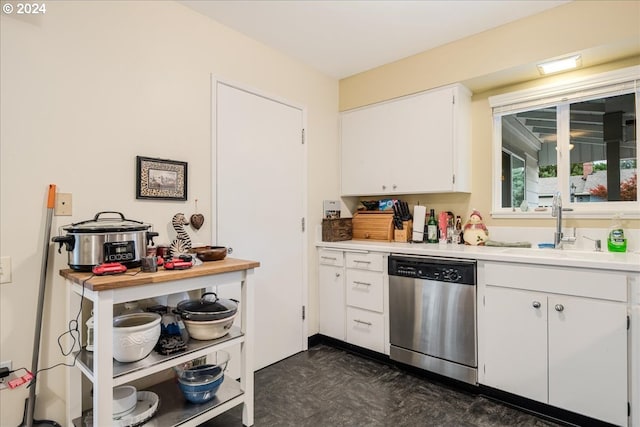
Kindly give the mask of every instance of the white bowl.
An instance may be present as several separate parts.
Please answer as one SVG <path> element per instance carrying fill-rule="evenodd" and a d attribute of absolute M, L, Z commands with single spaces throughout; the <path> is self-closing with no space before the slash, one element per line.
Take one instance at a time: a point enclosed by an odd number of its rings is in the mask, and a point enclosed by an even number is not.
<path fill-rule="evenodd" d="M 120 362 L 132 362 L 140 360 L 144 358 L 152 351 L 158 340 L 161 332 L 161 316 L 156 313 L 134 313 L 117 316 L 113 320 L 113 358 Z"/>
<path fill-rule="evenodd" d="M 233 324 L 233 322 L 238 313 L 236 313 L 224 319 L 208 321 L 199 321 L 183 319 L 190 337 L 199 340 L 210 340 L 219 338 L 229 333 L 229 331 Z"/>
<path fill-rule="evenodd" d="M 137 391 L 135 387 L 128 385 L 113 387 L 113 418 L 119 418 L 131 412 L 135 409 L 137 402 Z"/>

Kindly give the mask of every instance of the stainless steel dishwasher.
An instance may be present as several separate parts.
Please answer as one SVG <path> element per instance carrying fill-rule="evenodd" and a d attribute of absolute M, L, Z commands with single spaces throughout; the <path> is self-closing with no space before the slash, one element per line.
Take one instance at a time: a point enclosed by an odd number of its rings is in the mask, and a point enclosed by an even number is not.
<path fill-rule="evenodd" d="M 476 283 L 476 261 L 470 260 L 392 254 L 389 258 L 388 272 L 389 276 L 390 354 L 391 359 L 472 384 L 477 384 Z"/>

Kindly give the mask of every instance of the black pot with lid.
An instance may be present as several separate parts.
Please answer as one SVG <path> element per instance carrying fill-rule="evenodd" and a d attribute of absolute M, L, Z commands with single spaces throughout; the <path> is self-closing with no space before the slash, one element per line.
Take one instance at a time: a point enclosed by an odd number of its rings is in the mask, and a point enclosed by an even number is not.
<path fill-rule="evenodd" d="M 238 306 L 238 301 L 233 299 L 222 299 L 218 298 L 217 294 L 213 292 L 206 292 L 198 299 L 184 300 L 178 303 L 174 312 L 179 315 L 184 319 L 195 321 L 208 321 L 225 319 L 232 316 L 237 312 Z M 213 300 L 206 298 L 211 295 L 215 298 Z"/>
<path fill-rule="evenodd" d="M 140 267 L 142 257 L 146 256 L 147 245 L 153 242 L 153 238 L 159 234 L 148 230 L 153 226 L 139 221 L 128 219 L 120 212 L 108 211 L 103 211 L 96 214 L 93 219 L 87 220 L 60 227 L 68 234 L 54 237 L 52 241 L 60 245 L 58 250 L 60 254 L 63 244 L 68 252 L 68 263 L 71 268 L 78 271 L 91 271 L 92 267 L 103 263 L 120 262 L 128 268 Z M 114 214 L 118 216 L 106 216 L 106 215 Z"/>

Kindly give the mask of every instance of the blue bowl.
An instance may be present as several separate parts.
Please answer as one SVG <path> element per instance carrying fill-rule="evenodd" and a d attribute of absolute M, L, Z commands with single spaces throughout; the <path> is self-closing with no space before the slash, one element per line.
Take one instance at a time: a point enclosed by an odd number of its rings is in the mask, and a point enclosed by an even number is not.
<path fill-rule="evenodd" d="M 208 378 L 203 377 L 201 382 L 185 381 L 179 378 L 179 386 L 182 393 L 186 400 L 193 403 L 203 403 L 213 399 L 220 386 L 224 380 L 224 375 L 222 374 L 216 377 L 212 376 Z"/>

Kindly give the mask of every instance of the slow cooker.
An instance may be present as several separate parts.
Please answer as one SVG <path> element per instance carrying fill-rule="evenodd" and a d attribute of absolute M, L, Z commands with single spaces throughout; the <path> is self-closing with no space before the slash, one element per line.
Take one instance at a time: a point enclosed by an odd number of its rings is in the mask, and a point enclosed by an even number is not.
<path fill-rule="evenodd" d="M 92 267 L 107 262 L 120 262 L 128 268 L 140 267 L 142 257 L 146 256 L 147 246 L 158 233 L 150 231 L 151 225 L 139 221 L 127 219 L 121 212 L 103 211 L 98 213 L 91 219 L 60 227 L 68 234 L 51 238 L 53 242 L 59 243 L 58 253 L 61 253 L 63 243 L 68 253 L 68 264 L 71 269 L 78 271 L 91 271 Z"/>

